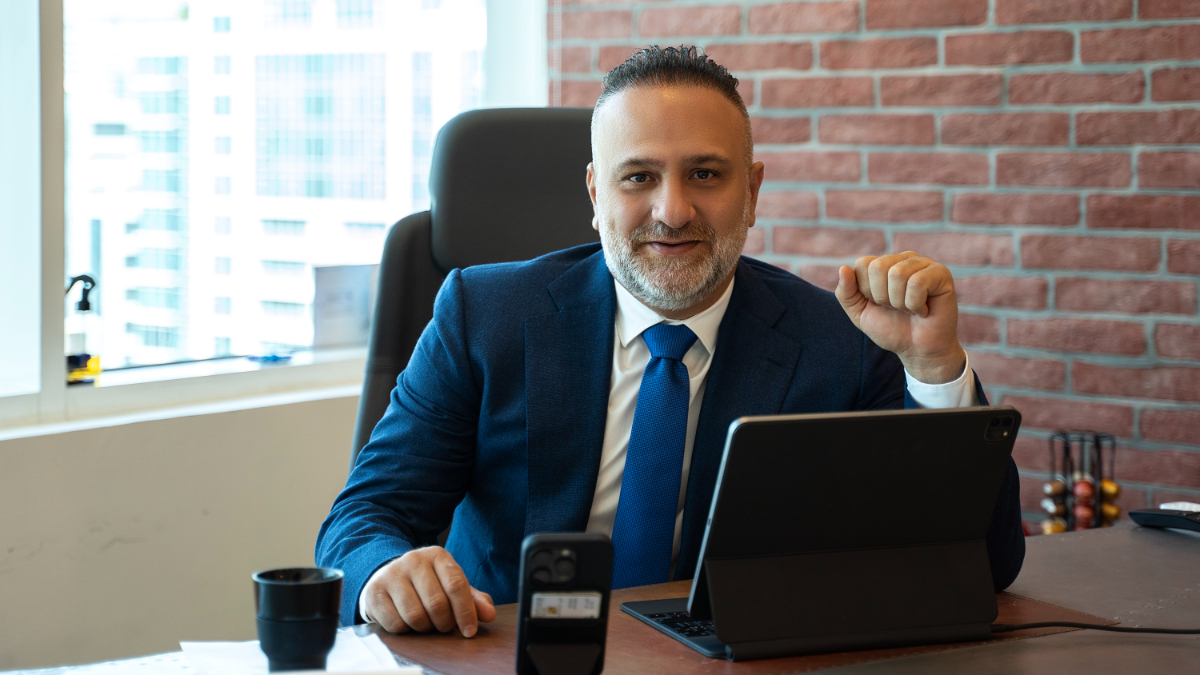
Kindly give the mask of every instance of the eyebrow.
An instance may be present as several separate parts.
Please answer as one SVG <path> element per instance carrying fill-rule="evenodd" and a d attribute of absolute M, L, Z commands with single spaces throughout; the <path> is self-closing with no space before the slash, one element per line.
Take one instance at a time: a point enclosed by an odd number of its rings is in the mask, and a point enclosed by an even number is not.
<path fill-rule="evenodd" d="M 660 169 L 666 166 L 666 162 L 656 159 L 641 157 L 634 157 L 625 160 L 617 165 L 617 171 L 622 172 L 639 168 L 649 168 Z M 727 166 L 732 164 L 731 160 L 718 154 L 702 154 L 686 157 L 683 162 L 690 165 L 703 164 L 713 164 Z"/>

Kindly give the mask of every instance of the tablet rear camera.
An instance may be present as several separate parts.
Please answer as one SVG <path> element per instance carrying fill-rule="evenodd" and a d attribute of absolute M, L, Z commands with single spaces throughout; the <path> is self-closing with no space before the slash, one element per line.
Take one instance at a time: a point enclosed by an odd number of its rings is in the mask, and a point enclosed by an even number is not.
<path fill-rule="evenodd" d="M 1015 418 L 1010 415 L 1004 415 L 991 418 L 985 430 L 985 439 L 989 441 L 1002 441 L 1012 435 L 1015 424 Z"/>

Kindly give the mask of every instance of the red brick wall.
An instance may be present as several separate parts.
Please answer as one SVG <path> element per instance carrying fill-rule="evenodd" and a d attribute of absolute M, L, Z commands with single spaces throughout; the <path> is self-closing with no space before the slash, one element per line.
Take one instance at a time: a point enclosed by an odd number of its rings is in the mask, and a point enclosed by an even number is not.
<path fill-rule="evenodd" d="M 1019 407 L 1026 422 L 1015 454 L 1023 475 L 1027 517 L 1038 519 L 1036 499 L 1046 468 L 1046 437 L 1060 427 L 1103 429 L 1119 436 L 1118 478 L 1126 485 L 1126 508 L 1182 497 L 1200 503 L 1200 318 L 1197 313 L 1197 282 L 1200 277 L 1200 0 L 838 0 L 801 2 L 548 0 L 552 103 L 592 106 L 603 74 L 644 44 L 698 44 L 738 76 L 752 116 L 758 159 L 766 163 L 766 180 L 746 253 L 780 265 L 823 287 L 834 283 L 836 266 L 861 255 L 911 249 L 945 262 L 953 269 L 962 307 L 960 333 L 992 400 Z"/>

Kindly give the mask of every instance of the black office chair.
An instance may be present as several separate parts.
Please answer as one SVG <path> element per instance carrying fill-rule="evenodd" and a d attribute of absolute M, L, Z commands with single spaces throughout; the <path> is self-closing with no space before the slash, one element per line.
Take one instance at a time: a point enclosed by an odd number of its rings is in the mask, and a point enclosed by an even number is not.
<path fill-rule="evenodd" d="M 442 128 L 435 143 L 430 177 L 431 209 L 407 216 L 391 227 L 383 250 L 364 378 L 351 455 L 351 469 L 387 406 L 398 376 L 406 366 L 421 333 L 431 318 L 435 296 L 449 270 L 479 264 L 523 260 L 561 249 L 599 240 L 591 226 L 592 210 L 585 186 L 586 165 L 591 161 L 590 136 L 591 109 L 579 108 L 478 109 L 460 114 Z"/>

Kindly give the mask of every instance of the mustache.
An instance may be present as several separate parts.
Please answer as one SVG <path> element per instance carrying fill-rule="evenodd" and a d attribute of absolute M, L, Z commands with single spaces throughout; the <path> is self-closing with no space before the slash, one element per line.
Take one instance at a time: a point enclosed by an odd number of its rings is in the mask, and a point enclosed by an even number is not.
<path fill-rule="evenodd" d="M 655 221 L 638 226 L 630 236 L 630 243 L 634 247 L 653 242 L 665 242 L 670 243 L 686 241 L 700 241 L 712 244 L 716 238 L 715 230 L 703 222 L 697 221 L 690 221 L 681 228 L 673 228 L 660 221 Z"/>

